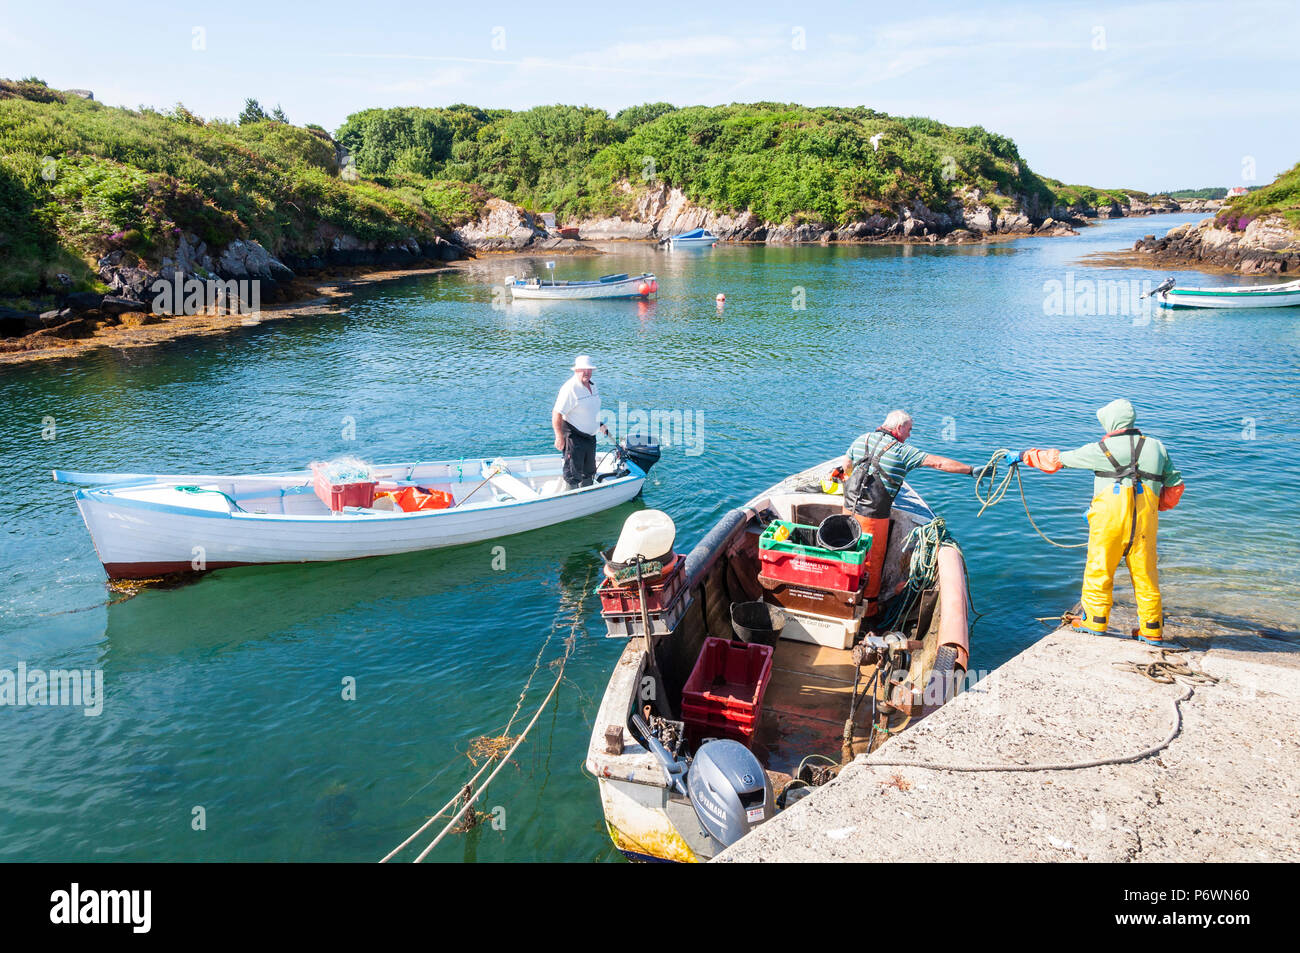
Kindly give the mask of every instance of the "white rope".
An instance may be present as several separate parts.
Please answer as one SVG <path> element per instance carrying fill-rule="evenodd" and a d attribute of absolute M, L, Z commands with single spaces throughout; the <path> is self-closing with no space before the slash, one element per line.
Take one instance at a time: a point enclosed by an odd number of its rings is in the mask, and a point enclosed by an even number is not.
<path fill-rule="evenodd" d="M 562 682 L 564 671 L 563 663 L 555 682 L 529 723 L 511 748 L 498 764 L 496 768 L 483 784 L 474 793 L 443 829 L 415 859 L 415 863 L 421 863 L 437 845 L 460 821 L 491 783 L 525 739 Z M 563 659 L 566 664 L 569 654 L 567 650 Z"/>
<path fill-rule="evenodd" d="M 381 859 L 378 863 L 386 863 L 403 850 L 434 823 L 447 809 L 453 806 L 461 795 L 457 794 L 405 840 Z M 492 763 L 489 759 L 467 783 L 472 785 Z"/>
<path fill-rule="evenodd" d="M 485 782 L 436 837 L 432 843 L 416 858 L 415 862 L 421 862 L 433 848 L 461 819 L 521 744 L 553 696 L 563 678 L 568 659 L 572 653 L 577 627 L 582 624 L 583 603 L 581 596 L 576 609 L 576 617 L 571 626 L 555 683 L 528 725 Z M 463 791 L 454 796 L 422 825 L 401 843 L 381 859 L 379 863 L 387 863 L 423 833 L 449 808 L 463 795 Z M 554 626 L 539 650 L 537 658 L 503 734 L 507 736 L 518 714 L 525 696 L 540 666 L 542 655 L 556 632 Z M 472 788 L 474 784 L 494 762 L 490 757 L 464 787 Z M 584 596 L 590 586 L 590 571 L 582 591 Z"/>

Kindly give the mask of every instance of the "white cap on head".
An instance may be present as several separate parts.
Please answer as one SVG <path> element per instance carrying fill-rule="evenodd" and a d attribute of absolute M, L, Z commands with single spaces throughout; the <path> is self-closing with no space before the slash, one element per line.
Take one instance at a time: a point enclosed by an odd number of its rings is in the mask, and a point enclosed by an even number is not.
<path fill-rule="evenodd" d="M 590 359 L 589 355 L 581 354 L 576 357 L 572 370 L 574 371 L 587 370 L 594 370 L 595 368 Z"/>

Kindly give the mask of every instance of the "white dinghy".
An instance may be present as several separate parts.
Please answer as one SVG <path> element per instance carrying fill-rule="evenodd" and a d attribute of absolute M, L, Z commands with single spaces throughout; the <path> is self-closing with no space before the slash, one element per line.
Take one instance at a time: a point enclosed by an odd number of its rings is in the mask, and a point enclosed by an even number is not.
<path fill-rule="evenodd" d="M 635 276 L 624 274 L 608 275 L 596 280 L 580 281 L 545 281 L 536 277 L 526 278 L 507 277 L 506 284 L 514 299 L 543 300 L 577 300 L 648 299 L 658 292 L 657 278 L 650 272 Z"/>
<path fill-rule="evenodd" d="M 1214 288 L 1200 287 L 1177 288 L 1173 279 L 1168 279 L 1154 291 L 1157 302 L 1164 308 L 1177 308 L 1247 309 L 1300 306 L 1300 280 L 1280 284 Z"/>
<path fill-rule="evenodd" d="M 402 553 L 476 542 L 519 533 L 591 515 L 632 500 L 640 493 L 648 470 L 658 457 L 658 445 L 647 442 L 602 453 L 594 485 L 571 490 L 565 488 L 560 454 L 374 465 L 371 475 L 378 491 L 399 493 L 409 487 L 436 497 L 443 508 L 412 510 L 347 505 L 335 512 L 318 493 L 312 470 L 257 475 L 174 475 L 54 471 L 55 481 L 82 485 L 75 497 L 107 575 L 113 579 L 147 579 L 180 572 L 197 572 L 244 565 L 341 560 Z"/>

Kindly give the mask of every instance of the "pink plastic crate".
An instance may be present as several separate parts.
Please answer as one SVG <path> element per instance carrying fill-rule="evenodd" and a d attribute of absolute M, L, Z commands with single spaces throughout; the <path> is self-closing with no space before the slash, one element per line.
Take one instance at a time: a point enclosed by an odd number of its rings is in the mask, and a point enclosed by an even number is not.
<path fill-rule="evenodd" d="M 313 466 L 313 482 L 316 495 L 334 512 L 341 512 L 345 506 L 370 507 L 373 503 L 377 481 L 336 484 L 328 482 L 321 466 Z"/>

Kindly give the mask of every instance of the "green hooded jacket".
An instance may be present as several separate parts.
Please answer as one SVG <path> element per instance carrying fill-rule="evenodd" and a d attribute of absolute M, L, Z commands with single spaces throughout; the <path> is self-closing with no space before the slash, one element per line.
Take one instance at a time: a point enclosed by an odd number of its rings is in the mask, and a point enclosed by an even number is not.
<path fill-rule="evenodd" d="M 1174 468 L 1166 448 L 1158 439 L 1147 436 L 1138 461 L 1140 471 L 1151 474 L 1160 474 L 1160 480 L 1144 480 L 1144 486 L 1157 494 L 1165 487 L 1175 486 L 1183 482 L 1180 472 Z M 1096 441 L 1073 450 L 1060 452 L 1060 462 L 1064 467 L 1097 471 L 1109 471 L 1114 468 Z M 1136 422 L 1136 414 L 1131 402 L 1122 398 L 1113 401 L 1100 409 L 1096 415 L 1107 433 L 1132 429 Z M 1122 433 L 1105 438 L 1107 448 L 1122 468 L 1132 462 L 1131 444 L 1136 439 Z M 1113 491 L 1114 479 L 1109 477 L 1096 477 L 1094 483 L 1094 495 Z M 1132 485 L 1132 478 L 1125 477 L 1121 484 Z"/>

